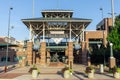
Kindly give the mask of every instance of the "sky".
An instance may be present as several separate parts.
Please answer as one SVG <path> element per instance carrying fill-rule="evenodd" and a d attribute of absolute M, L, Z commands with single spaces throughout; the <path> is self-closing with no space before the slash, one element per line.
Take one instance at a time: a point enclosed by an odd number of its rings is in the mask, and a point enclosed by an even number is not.
<path fill-rule="evenodd" d="M 111 13 L 111 0 L 34 0 L 34 14 L 34 18 L 37 18 L 42 17 L 41 12 L 42 10 L 51 9 L 58 9 L 73 10 L 74 12 L 73 17 L 78 18 L 92 19 L 92 21 L 89 26 L 88 26 L 86 30 L 94 30 L 96 29 L 96 25 L 102 20 L 102 10 L 101 12 L 100 8 L 103 8 L 103 16 L 104 18 L 111 17 L 111 14 L 108 13 Z M 10 25 L 11 29 L 9 31 L 10 36 L 14 37 L 17 40 L 22 40 L 29 39 L 29 31 L 26 26 L 22 23 L 21 19 L 33 18 L 32 14 L 33 10 L 32 9 L 32 4 L 33 0 L 0 0 L 0 36 L 7 36 L 8 32 L 8 26 L 9 12 L 9 8 L 12 7 L 13 9 L 12 11 L 11 9 Z M 114 0 L 114 11 L 116 14 L 114 15 L 119 15 L 120 13 L 120 0 Z M 13 26 L 14 28 L 11 27 Z"/>

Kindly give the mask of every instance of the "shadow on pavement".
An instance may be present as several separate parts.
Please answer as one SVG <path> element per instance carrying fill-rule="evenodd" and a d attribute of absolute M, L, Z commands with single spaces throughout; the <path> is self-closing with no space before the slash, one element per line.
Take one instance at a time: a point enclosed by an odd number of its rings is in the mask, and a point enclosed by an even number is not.
<path fill-rule="evenodd" d="M 75 70 L 73 75 L 79 79 L 82 80 L 84 79 L 77 75 L 80 75 L 86 78 L 87 78 L 87 74 L 86 76 L 83 72 L 76 71 Z"/>

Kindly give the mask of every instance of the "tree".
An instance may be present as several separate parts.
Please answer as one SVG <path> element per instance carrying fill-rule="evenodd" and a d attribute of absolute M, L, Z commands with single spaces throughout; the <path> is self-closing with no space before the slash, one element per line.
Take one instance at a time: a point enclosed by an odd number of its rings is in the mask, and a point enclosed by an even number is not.
<path fill-rule="evenodd" d="M 118 16 L 116 16 L 115 21 L 115 26 L 114 26 L 109 34 L 107 40 L 108 38 L 108 41 L 113 43 L 113 49 L 116 50 L 120 50 L 120 15 Z"/>

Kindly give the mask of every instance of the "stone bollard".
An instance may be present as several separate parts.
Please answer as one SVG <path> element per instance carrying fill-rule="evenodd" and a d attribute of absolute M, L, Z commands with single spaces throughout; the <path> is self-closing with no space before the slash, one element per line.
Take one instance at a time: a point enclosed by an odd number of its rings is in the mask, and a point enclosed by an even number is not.
<path fill-rule="evenodd" d="M 104 68 L 103 64 L 100 64 L 100 73 L 104 73 Z"/>

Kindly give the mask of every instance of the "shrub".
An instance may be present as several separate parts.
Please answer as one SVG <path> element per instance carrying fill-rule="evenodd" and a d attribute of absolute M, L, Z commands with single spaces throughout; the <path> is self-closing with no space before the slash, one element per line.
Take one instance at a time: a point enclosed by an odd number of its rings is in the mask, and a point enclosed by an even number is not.
<path fill-rule="evenodd" d="M 95 72 L 95 69 L 91 66 L 87 66 L 89 67 L 86 67 L 85 73 L 88 73 Z"/>
<path fill-rule="evenodd" d="M 69 68 L 70 67 L 66 66 L 62 69 L 62 73 L 64 73 L 65 70 L 69 70 Z"/>
<path fill-rule="evenodd" d="M 33 67 L 30 68 L 28 72 L 31 73 L 32 73 L 32 70 L 37 70 L 39 75 L 40 71 L 39 67 L 38 69 L 37 67 L 34 63 Z"/>
<path fill-rule="evenodd" d="M 120 73 L 120 67 L 119 69 L 116 65 L 113 69 L 113 73 L 117 72 Z"/>
<path fill-rule="evenodd" d="M 67 70 L 71 73 L 73 73 L 73 69 L 72 69 L 69 67 L 67 66 L 69 65 L 65 66 L 62 70 L 62 74 L 63 73 Z"/>

